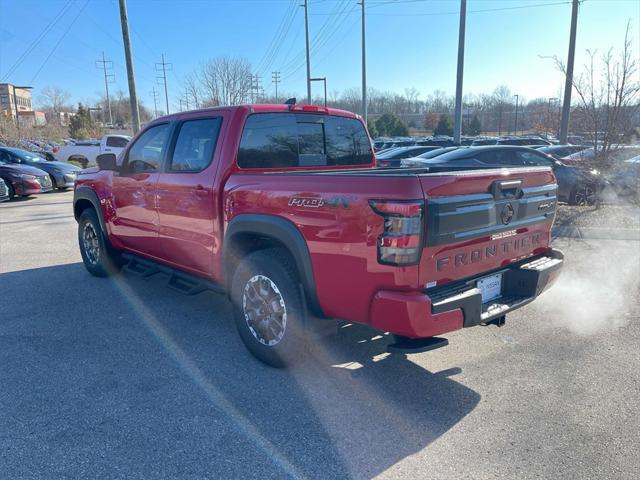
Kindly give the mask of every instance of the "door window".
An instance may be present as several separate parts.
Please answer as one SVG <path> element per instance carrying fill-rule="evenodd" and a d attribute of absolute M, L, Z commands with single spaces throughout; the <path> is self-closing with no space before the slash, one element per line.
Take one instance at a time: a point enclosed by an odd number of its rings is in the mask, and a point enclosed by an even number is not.
<path fill-rule="evenodd" d="M 162 124 L 150 128 L 144 132 L 140 138 L 133 144 L 128 154 L 128 158 L 127 171 L 132 173 L 149 172 L 155 172 L 160 170 L 163 155 L 169 131 L 169 124 Z"/>
<path fill-rule="evenodd" d="M 551 166 L 551 161 L 544 157 L 533 152 L 517 151 L 515 156 L 519 159 L 518 163 L 527 166 Z"/>
<path fill-rule="evenodd" d="M 171 160 L 169 170 L 177 172 L 198 172 L 203 170 L 209 166 L 212 160 L 221 124 L 221 117 L 216 117 L 183 122 L 181 126 Z"/>
<path fill-rule="evenodd" d="M 111 136 L 106 138 L 106 146 L 109 147 L 119 148 L 123 148 L 127 145 L 129 140 L 125 138 L 121 137 L 117 137 Z"/>

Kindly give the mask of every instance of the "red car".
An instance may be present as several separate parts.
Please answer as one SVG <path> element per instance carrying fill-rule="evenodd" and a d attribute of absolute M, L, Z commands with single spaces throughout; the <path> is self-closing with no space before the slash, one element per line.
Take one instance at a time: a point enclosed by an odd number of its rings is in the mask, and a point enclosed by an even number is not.
<path fill-rule="evenodd" d="M 53 190 L 51 179 L 47 173 L 37 168 L 24 165 L 20 165 L 3 162 L 0 157 L 0 176 L 5 182 L 7 187 L 9 199 L 12 199 L 17 196 L 27 196 L 35 194 L 47 192 Z"/>
<path fill-rule="evenodd" d="M 210 288 L 227 294 L 232 301 L 237 329 L 251 353 L 270 365 L 281 366 L 297 359 L 307 339 L 307 330 L 337 318 L 360 323 L 397 335 L 390 351 L 422 351 L 447 344 L 437 335 L 484 323 L 503 322 L 505 314 L 532 301 L 557 278 L 564 256 L 549 246 L 556 207 L 557 186 L 551 168 L 539 167 L 466 171 L 447 166 L 431 169 L 377 169 L 370 140 L 360 117 L 345 111 L 296 104 L 224 107 L 175 114 L 152 121 L 130 143 L 117 162 L 112 153 L 98 157 L 99 169 L 79 174 L 73 200 L 81 253 L 88 272 L 101 277 L 116 272 L 125 261 L 128 271 L 147 276 L 163 271 L 172 287 L 191 294 Z"/>

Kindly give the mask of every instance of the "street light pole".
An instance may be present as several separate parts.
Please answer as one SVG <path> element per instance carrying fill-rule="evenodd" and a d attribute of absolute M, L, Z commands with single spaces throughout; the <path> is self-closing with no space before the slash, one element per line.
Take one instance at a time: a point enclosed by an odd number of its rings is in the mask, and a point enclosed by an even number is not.
<path fill-rule="evenodd" d="M 563 145 L 567 143 L 568 131 L 571 103 L 571 96 L 573 85 L 573 76 L 575 52 L 578 10 L 579 6 L 579 0 L 572 0 L 572 10 L 568 58 L 566 71 L 565 86 L 562 110 L 562 115 L 560 127 L 560 141 Z"/>
<path fill-rule="evenodd" d="M 365 11 L 365 0 L 361 0 L 361 16 L 362 51 L 362 105 L 361 110 L 363 119 L 366 125 L 367 121 L 367 92 L 366 69 L 366 34 Z"/>
<path fill-rule="evenodd" d="M 19 111 L 18 107 L 16 91 L 17 89 L 24 90 L 29 90 L 33 88 L 34 87 L 28 86 L 17 86 L 13 85 L 13 94 L 14 106 L 16 113 L 16 126 L 18 137 L 20 133 L 19 115 Z"/>
<path fill-rule="evenodd" d="M 464 58 L 465 29 L 466 15 L 466 0 L 461 0 L 460 5 L 459 36 L 457 70 L 455 107 L 454 126 L 454 143 L 459 145 L 461 140 L 462 114 L 462 98 L 463 80 Z"/>
<path fill-rule="evenodd" d="M 307 89 L 307 103 L 311 105 L 311 84 L 310 53 L 309 33 L 308 16 L 308 0 L 304 0 L 304 16 L 305 26 L 306 48 L 306 67 Z"/>
<path fill-rule="evenodd" d="M 519 95 L 517 94 L 515 94 L 516 101 L 515 112 L 514 131 L 514 135 L 517 135 L 518 115 L 518 107 Z"/>
<path fill-rule="evenodd" d="M 317 81 L 322 81 L 324 84 L 324 106 L 327 107 L 327 88 L 326 77 L 319 77 L 315 78 L 310 78 L 310 82 Z"/>

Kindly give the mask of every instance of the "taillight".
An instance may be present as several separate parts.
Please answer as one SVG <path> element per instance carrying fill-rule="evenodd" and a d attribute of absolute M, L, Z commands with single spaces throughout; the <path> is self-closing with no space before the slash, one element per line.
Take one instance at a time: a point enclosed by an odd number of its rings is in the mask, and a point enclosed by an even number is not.
<path fill-rule="evenodd" d="M 384 221 L 384 231 L 378 238 L 377 244 L 378 250 L 378 260 L 380 264 L 398 265 L 402 266 L 416 264 L 419 260 L 422 248 L 423 210 L 424 203 L 422 200 L 400 201 L 371 200 L 369 204 L 375 213 L 383 217 Z"/>
<path fill-rule="evenodd" d="M 59 147 L 58 146 L 54 146 L 53 148 L 53 152 L 56 153 L 59 151 Z"/>

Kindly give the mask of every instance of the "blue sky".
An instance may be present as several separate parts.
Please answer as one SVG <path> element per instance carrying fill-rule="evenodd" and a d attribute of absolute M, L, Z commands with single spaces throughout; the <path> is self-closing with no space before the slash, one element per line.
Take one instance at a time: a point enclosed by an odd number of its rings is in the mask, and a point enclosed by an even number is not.
<path fill-rule="evenodd" d="M 272 91 L 271 71 L 281 71 L 283 81 L 278 90 L 305 95 L 303 10 L 295 0 L 128 0 L 128 6 L 138 94 L 144 105 L 152 105 L 151 88 L 159 89 L 154 68 L 162 53 L 174 67 L 168 78 L 171 109 L 175 110 L 184 77 L 209 58 L 225 54 L 243 56 L 261 73 L 264 90 Z M 104 88 L 102 73 L 94 64 L 104 51 L 107 58 L 114 61 L 115 84 L 111 88 L 128 92 L 117 0 L 0 0 L 0 81 L 34 86 L 34 98 L 45 85 L 59 86 L 71 93 L 73 102 L 95 100 Z M 563 80 L 550 61 L 539 56 L 557 55 L 566 59 L 571 2 L 559 0 L 468 0 L 464 92 L 469 93 L 488 93 L 501 84 L 528 99 L 559 96 Z M 414 86 L 423 97 L 437 89 L 453 94 L 455 87 L 459 0 L 367 0 L 368 85 L 378 89 L 401 92 Z M 360 12 L 356 0 L 309 0 L 311 42 L 317 43 L 312 52 L 312 76 L 327 76 L 329 91 L 360 86 Z M 585 49 L 605 50 L 621 46 L 627 21 L 631 22 L 637 56 L 640 21 L 640 0 L 585 0 L 579 9 L 576 69 L 585 62 Z M 36 46 L 29 48 L 70 1 L 70 7 Z M 265 56 L 279 31 L 277 55 Z M 321 84 L 317 84 L 315 93 L 320 94 Z"/>

